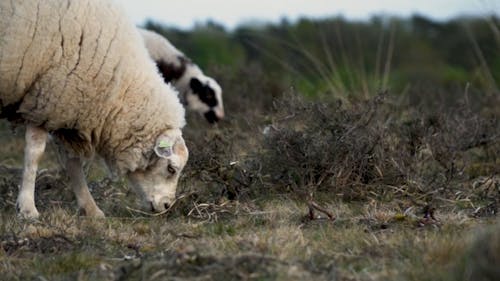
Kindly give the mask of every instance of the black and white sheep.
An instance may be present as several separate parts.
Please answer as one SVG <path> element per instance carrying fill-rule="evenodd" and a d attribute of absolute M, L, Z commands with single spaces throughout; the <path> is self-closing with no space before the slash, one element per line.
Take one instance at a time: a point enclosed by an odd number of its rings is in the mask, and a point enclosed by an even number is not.
<path fill-rule="evenodd" d="M 171 83 L 181 94 L 181 99 L 188 109 L 202 114 L 208 122 L 213 123 L 218 121 L 224 117 L 224 110 L 222 98 L 222 90 L 219 84 L 212 78 L 205 75 L 199 67 L 174 46 L 164 37 L 154 32 L 143 29 L 139 29 L 144 41 L 144 43 L 151 57 L 156 64 L 166 83 Z"/>
<path fill-rule="evenodd" d="M 38 161 L 44 151 L 48 133 L 52 135 L 70 151 L 66 166 L 79 207 L 89 216 L 103 216 L 103 212 L 96 205 L 87 187 L 82 168 L 82 159 L 96 153 L 103 157 L 112 172 L 127 176 L 132 185 L 143 198 L 148 208 L 154 211 L 163 211 L 173 202 L 179 175 L 188 158 L 188 152 L 183 139 L 181 130 L 185 124 L 184 109 L 174 89 L 164 83 L 148 54 L 137 29 L 126 17 L 120 7 L 108 0 L 13 0 L 0 2 L 0 117 L 26 124 L 26 140 L 23 178 L 17 202 L 19 215 L 29 218 L 39 217 L 34 201 L 35 180 Z"/>

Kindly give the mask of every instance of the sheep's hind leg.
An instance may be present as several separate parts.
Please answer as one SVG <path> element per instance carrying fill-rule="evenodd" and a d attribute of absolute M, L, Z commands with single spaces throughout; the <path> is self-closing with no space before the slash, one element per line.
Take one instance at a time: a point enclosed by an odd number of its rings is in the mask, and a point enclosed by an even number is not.
<path fill-rule="evenodd" d="M 35 205 L 34 198 L 36 175 L 39 161 L 44 152 L 47 139 L 47 132 L 43 129 L 31 125 L 27 125 L 25 136 L 24 163 L 24 168 L 21 186 L 17 200 L 16 207 L 19 216 L 28 219 L 35 219 L 39 217 L 39 213 Z"/>
<path fill-rule="evenodd" d="M 89 190 L 86 182 L 81 159 L 78 157 L 74 157 L 68 156 L 66 163 L 67 167 L 66 168 L 68 175 L 70 179 L 70 183 L 72 187 L 76 197 L 78 204 L 79 208 L 84 212 L 86 216 L 95 217 L 104 217 L 104 214 L 99 208 L 96 204 Z"/>

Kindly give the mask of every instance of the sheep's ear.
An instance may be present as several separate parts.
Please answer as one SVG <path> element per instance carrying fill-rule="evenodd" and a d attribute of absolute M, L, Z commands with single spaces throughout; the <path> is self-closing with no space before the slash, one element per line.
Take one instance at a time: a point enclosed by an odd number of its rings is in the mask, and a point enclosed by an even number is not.
<path fill-rule="evenodd" d="M 178 136 L 174 137 L 166 135 L 163 135 L 158 138 L 154 150 L 157 156 L 163 158 L 169 158 L 173 155 L 176 155 L 184 159 L 184 157 L 187 162 L 188 151 L 182 136 Z"/>
<path fill-rule="evenodd" d="M 201 93 L 204 87 L 200 80 L 196 78 L 191 78 L 190 82 L 190 86 L 194 93 Z"/>
<path fill-rule="evenodd" d="M 164 158 L 166 158 L 170 157 L 173 153 L 173 148 L 175 143 L 175 139 L 168 136 L 161 136 L 157 141 L 154 150 L 157 156 Z"/>

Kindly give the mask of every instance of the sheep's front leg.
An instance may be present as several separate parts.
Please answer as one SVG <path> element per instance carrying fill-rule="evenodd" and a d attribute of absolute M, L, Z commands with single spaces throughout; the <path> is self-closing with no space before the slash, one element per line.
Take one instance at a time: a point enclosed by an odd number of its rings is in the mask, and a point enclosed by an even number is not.
<path fill-rule="evenodd" d="M 25 136 L 24 165 L 23 176 L 21 186 L 17 200 L 16 206 L 19 216 L 29 219 L 35 219 L 39 217 L 39 213 L 35 205 L 34 198 L 36 175 L 39 161 L 45 149 L 47 138 L 47 132 L 43 129 L 31 125 L 27 125 Z"/>
<path fill-rule="evenodd" d="M 76 197 L 79 208 L 84 212 L 86 216 L 95 217 L 104 217 L 104 213 L 99 209 L 90 193 L 86 182 L 85 177 L 83 170 L 82 160 L 78 157 L 74 157 L 68 156 L 66 163 L 66 168 L 68 175 L 70 179 L 70 183 L 72 187 Z"/>

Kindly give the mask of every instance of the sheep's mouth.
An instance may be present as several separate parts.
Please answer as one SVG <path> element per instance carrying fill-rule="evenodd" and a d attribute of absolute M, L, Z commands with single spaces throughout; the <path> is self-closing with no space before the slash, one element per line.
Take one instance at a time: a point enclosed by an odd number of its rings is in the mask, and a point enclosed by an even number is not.
<path fill-rule="evenodd" d="M 213 124 L 219 121 L 219 119 L 216 115 L 216 113 L 212 110 L 209 111 L 204 114 L 204 115 L 208 122 L 212 124 Z"/>

